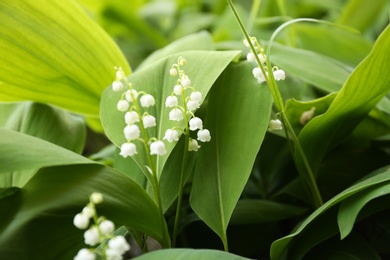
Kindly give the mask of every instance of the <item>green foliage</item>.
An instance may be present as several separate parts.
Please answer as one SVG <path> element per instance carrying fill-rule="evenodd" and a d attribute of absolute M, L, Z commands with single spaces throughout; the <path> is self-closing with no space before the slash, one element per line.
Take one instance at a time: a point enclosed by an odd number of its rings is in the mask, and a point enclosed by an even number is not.
<path fill-rule="evenodd" d="M 388 218 L 390 197 L 390 78 L 387 72 L 390 64 L 389 2 L 384 0 L 370 1 L 359 0 L 339 1 L 294 0 L 234 1 L 243 26 L 264 48 L 269 57 L 268 83 L 258 83 L 251 73 L 256 64 L 244 60 L 249 50 L 242 43 L 244 37 L 236 18 L 226 1 L 144 0 L 130 1 L 92 0 L 28 0 L 20 1 L 2 0 L 0 7 L 0 109 L 0 259 L 71 259 L 84 247 L 83 232 L 72 224 L 75 215 L 81 212 L 92 192 L 102 192 L 105 201 L 97 206 L 97 213 L 116 223 L 114 235 L 124 235 L 132 247 L 124 258 L 152 259 L 387 259 L 390 255 L 390 223 Z M 162 141 L 166 130 L 174 126 L 184 129 L 178 141 L 170 143 L 164 140 L 167 153 L 161 156 L 147 154 L 140 145 L 136 156 L 125 158 L 119 155 L 121 145 L 126 142 L 123 132 L 125 125 L 124 114 L 116 109 L 122 93 L 114 92 L 111 85 L 116 76 L 114 66 L 123 68 L 126 77 L 136 90 L 153 94 L 156 105 L 145 109 L 157 118 L 157 126 L 147 129 L 149 135 Z M 182 55 L 187 61 L 181 68 L 191 78 L 191 86 L 202 93 L 202 104 L 194 113 L 211 133 L 210 142 L 200 142 L 199 152 L 188 152 L 188 140 L 198 138 L 194 130 L 187 135 L 184 121 L 172 122 L 165 101 L 179 82 L 177 77 L 170 76 L 170 70 Z M 324 204 L 315 207 L 309 192 L 317 185 Z M 283 131 L 269 131 L 270 119 L 281 119 Z M 286 72 L 286 80 L 274 81 L 271 70 L 281 69 Z M 148 172 L 151 160 L 156 165 L 155 176 Z M 311 171 L 315 174 L 311 183 L 305 179 Z M 104 249 L 108 241 L 103 241 L 99 249 Z"/>

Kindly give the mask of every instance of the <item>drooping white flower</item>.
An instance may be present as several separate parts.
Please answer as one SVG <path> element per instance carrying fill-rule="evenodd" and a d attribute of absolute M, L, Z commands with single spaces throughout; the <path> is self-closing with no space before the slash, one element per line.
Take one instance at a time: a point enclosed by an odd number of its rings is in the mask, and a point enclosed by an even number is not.
<path fill-rule="evenodd" d="M 142 107 L 149 107 L 154 105 L 155 104 L 155 100 L 153 96 L 149 94 L 147 94 L 143 95 L 140 99 L 140 102 Z"/>
<path fill-rule="evenodd" d="M 211 136 L 209 130 L 207 129 L 202 129 L 198 131 L 197 135 L 197 139 L 202 142 L 209 142 L 211 140 Z"/>
<path fill-rule="evenodd" d="M 116 78 L 118 81 L 123 79 L 125 76 L 124 72 L 123 72 L 122 68 L 119 68 L 116 73 Z"/>
<path fill-rule="evenodd" d="M 165 135 L 163 139 L 168 141 L 169 142 L 178 141 L 179 139 L 179 135 L 178 131 L 177 131 L 173 129 L 168 129 L 167 131 L 166 129 Z"/>
<path fill-rule="evenodd" d="M 203 102 L 202 101 L 202 96 L 201 92 L 197 91 L 193 92 L 192 92 L 190 96 L 190 99 L 199 103 Z"/>
<path fill-rule="evenodd" d="M 181 77 L 181 85 L 185 88 L 189 87 L 191 84 L 191 82 L 188 76 L 186 75 L 185 75 Z"/>
<path fill-rule="evenodd" d="M 92 252 L 86 248 L 84 248 L 79 250 L 77 255 L 74 258 L 74 260 L 94 260 L 96 259 L 96 255 Z"/>
<path fill-rule="evenodd" d="M 175 108 L 171 110 L 169 114 L 169 120 L 176 121 L 181 121 L 183 118 L 183 114 L 182 110 L 178 108 Z"/>
<path fill-rule="evenodd" d="M 174 91 L 175 95 L 181 95 L 182 93 L 183 87 L 180 85 L 175 85 L 174 87 Z"/>
<path fill-rule="evenodd" d="M 125 158 L 129 156 L 135 156 L 133 155 L 137 154 L 136 147 L 136 145 L 132 143 L 124 143 L 123 145 L 122 143 L 120 155 L 124 157 Z"/>
<path fill-rule="evenodd" d="M 129 245 L 124 237 L 120 235 L 117 236 L 109 240 L 108 245 L 109 249 L 111 249 L 116 250 L 122 254 L 129 250 L 130 250 L 130 245 Z"/>
<path fill-rule="evenodd" d="M 176 96 L 168 96 L 165 103 L 166 107 L 172 107 L 170 108 L 177 106 L 178 104 L 178 100 Z"/>
<path fill-rule="evenodd" d="M 246 40 L 248 39 L 244 39 L 243 42 L 244 45 L 249 48 L 250 46 L 248 41 Z M 256 43 L 254 39 L 251 39 L 251 42 L 254 47 L 256 47 Z"/>
<path fill-rule="evenodd" d="M 111 249 L 109 248 L 105 251 L 106 259 L 109 260 L 121 260 L 123 259 L 122 254 L 121 252 L 115 249 Z"/>
<path fill-rule="evenodd" d="M 110 234 L 114 231 L 115 227 L 114 223 L 112 221 L 108 220 L 104 220 L 99 224 L 99 228 L 101 232 L 105 235 L 109 235 Z"/>
<path fill-rule="evenodd" d="M 73 220 L 73 224 L 79 229 L 86 229 L 89 225 L 89 223 L 90 217 L 85 214 L 81 213 L 77 213 L 79 214 L 76 214 Z"/>
<path fill-rule="evenodd" d="M 269 130 L 271 131 L 278 130 L 282 130 L 282 122 L 278 119 L 274 120 L 271 120 L 269 126 Z"/>
<path fill-rule="evenodd" d="M 153 155 L 153 154 L 158 155 L 164 155 L 166 152 L 165 143 L 159 140 L 158 141 L 152 142 L 150 145 L 150 154 Z"/>
<path fill-rule="evenodd" d="M 113 91 L 117 92 L 122 90 L 123 88 L 123 83 L 120 81 L 115 81 L 112 83 L 112 87 Z"/>
<path fill-rule="evenodd" d="M 103 202 L 103 194 L 98 192 L 93 192 L 90 197 L 92 202 L 95 204 L 99 204 Z"/>
<path fill-rule="evenodd" d="M 264 77 L 264 76 L 260 68 L 259 67 L 255 67 L 252 71 L 253 75 L 255 78 L 259 78 Z"/>
<path fill-rule="evenodd" d="M 246 57 L 249 62 L 251 62 L 255 61 L 255 55 L 251 52 L 249 52 Z"/>
<path fill-rule="evenodd" d="M 92 246 L 94 246 L 101 242 L 100 241 L 99 231 L 97 227 L 95 226 L 93 226 L 93 227 L 87 230 L 84 234 L 84 240 L 85 244 Z"/>
<path fill-rule="evenodd" d="M 284 80 L 286 76 L 284 70 L 279 69 L 274 71 L 273 72 L 273 73 L 275 80 L 280 81 L 280 80 Z"/>
<path fill-rule="evenodd" d="M 145 128 L 153 127 L 156 126 L 156 118 L 154 116 L 150 115 L 145 115 L 142 120 L 143 120 L 143 124 Z"/>
<path fill-rule="evenodd" d="M 125 96 L 127 101 L 129 102 L 133 102 L 134 100 L 135 98 L 136 100 L 138 96 L 138 92 L 136 90 L 132 89 L 133 90 L 128 90 L 127 89 L 126 94 Z M 132 98 L 134 97 L 134 99 Z"/>
<path fill-rule="evenodd" d="M 137 139 L 140 135 L 140 130 L 138 126 L 136 125 L 127 125 L 124 129 L 124 134 L 127 141 Z"/>
<path fill-rule="evenodd" d="M 136 122 L 139 122 L 139 117 L 137 112 L 133 111 L 128 111 L 130 112 L 126 112 L 125 117 L 125 121 L 127 125 L 130 125 Z"/>
<path fill-rule="evenodd" d="M 88 217 L 88 218 L 92 218 L 95 213 L 95 211 L 92 207 L 91 205 L 88 205 L 84 207 L 82 211 L 82 214 Z"/>
<path fill-rule="evenodd" d="M 170 75 L 173 76 L 177 76 L 178 73 L 176 69 L 175 68 L 171 68 L 170 71 Z"/>
<path fill-rule="evenodd" d="M 190 119 L 189 124 L 189 129 L 193 131 L 198 129 L 202 129 L 203 127 L 203 123 L 201 119 L 197 117 L 193 117 L 195 118 Z"/>
<path fill-rule="evenodd" d="M 198 143 L 197 140 L 193 139 L 192 138 L 189 142 L 188 151 L 199 151 L 197 150 L 201 147 Z"/>
<path fill-rule="evenodd" d="M 185 66 L 186 65 L 186 61 L 182 56 L 179 61 L 179 63 L 181 66 Z"/>
<path fill-rule="evenodd" d="M 193 111 L 200 107 L 200 105 L 198 101 L 195 101 L 190 99 L 189 101 L 188 99 L 187 106 L 187 107 L 189 111 Z"/>
<path fill-rule="evenodd" d="M 124 112 L 128 110 L 129 108 L 129 103 L 125 100 L 120 100 L 117 105 L 117 109 L 122 112 Z"/>

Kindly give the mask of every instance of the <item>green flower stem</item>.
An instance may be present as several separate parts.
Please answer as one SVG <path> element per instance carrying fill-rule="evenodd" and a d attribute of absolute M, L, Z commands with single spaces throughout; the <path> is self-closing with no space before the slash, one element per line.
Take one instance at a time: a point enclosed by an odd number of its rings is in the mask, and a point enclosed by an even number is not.
<path fill-rule="evenodd" d="M 266 60 L 267 70 L 271 73 L 267 76 L 265 69 L 258 56 L 254 55 L 259 66 L 265 78 L 267 85 L 268 85 L 274 101 L 274 103 L 282 118 L 283 123 L 285 127 L 286 134 L 290 133 L 295 144 L 299 154 L 304 162 L 305 171 L 298 169 L 301 177 L 305 182 L 309 189 L 312 195 L 314 205 L 317 207 L 321 206 L 323 203 L 315 178 L 305 154 L 293 129 L 289 121 L 284 112 L 285 110 L 284 103 L 276 82 L 272 72 L 272 68 L 267 55 Z M 255 54 L 257 53 L 255 48 L 252 43 L 252 40 L 244 26 L 231 0 L 227 0 L 228 3 L 249 45 L 252 52 Z M 263 53 L 261 46 L 260 47 L 257 41 L 256 42 L 257 46 L 261 53 Z"/>
<path fill-rule="evenodd" d="M 160 193 L 159 181 L 158 180 L 155 163 L 150 153 L 150 148 L 148 144 L 150 140 L 147 132 L 142 120 L 142 116 L 140 112 L 141 111 L 137 100 L 131 91 L 132 98 L 135 109 L 140 119 L 139 121 L 142 135 L 144 139 L 143 142 L 145 151 L 147 155 L 148 161 L 151 171 L 151 178 L 148 178 L 150 181 L 153 188 L 154 198 L 160 213 L 161 224 L 163 229 L 163 246 L 169 248 L 171 243 L 170 244 L 170 239 L 168 230 L 164 215 Z"/>
<path fill-rule="evenodd" d="M 187 112 L 187 108 L 185 100 L 186 100 L 185 94 L 183 88 L 182 93 L 183 109 L 184 109 L 183 114 L 184 114 L 185 130 L 184 135 L 185 133 L 185 145 L 180 176 L 179 188 L 179 192 L 177 202 L 176 212 L 174 226 L 172 241 L 172 247 L 175 247 L 179 228 L 180 219 L 182 203 L 184 186 L 184 180 L 185 170 L 187 163 L 188 157 L 189 135 L 190 133 L 188 124 L 189 120 Z M 178 69 L 180 72 L 180 63 L 178 63 Z"/>

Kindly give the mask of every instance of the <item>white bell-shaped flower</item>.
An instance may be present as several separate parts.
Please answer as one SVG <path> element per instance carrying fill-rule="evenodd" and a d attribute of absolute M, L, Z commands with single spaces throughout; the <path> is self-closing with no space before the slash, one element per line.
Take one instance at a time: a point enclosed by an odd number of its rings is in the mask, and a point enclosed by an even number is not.
<path fill-rule="evenodd" d="M 117 92 L 122 90 L 123 88 L 123 83 L 120 81 L 115 81 L 112 83 L 112 87 L 113 91 Z"/>
<path fill-rule="evenodd" d="M 122 143 L 120 154 L 122 156 L 125 158 L 129 156 L 135 156 L 133 155 L 137 154 L 136 147 L 136 145 L 132 143 L 124 143 L 123 145 Z"/>
<path fill-rule="evenodd" d="M 115 230 L 115 226 L 113 222 L 109 220 L 104 220 L 99 224 L 99 228 L 101 232 L 105 235 L 109 235 L 110 234 Z"/>
<path fill-rule="evenodd" d="M 199 108 L 200 107 L 200 103 L 198 101 L 190 100 L 192 99 L 188 100 L 187 105 L 187 107 L 189 111 L 193 111 Z"/>
<path fill-rule="evenodd" d="M 209 130 L 207 129 L 202 129 L 198 131 L 197 135 L 197 139 L 202 142 L 209 142 L 211 140 L 211 136 Z"/>
<path fill-rule="evenodd" d="M 94 246 L 100 243 L 100 239 L 98 227 L 94 226 L 93 227 L 87 230 L 84 234 L 84 240 L 85 244 L 92 246 Z"/>
<path fill-rule="evenodd" d="M 178 100 L 176 96 L 168 96 L 165 103 L 166 107 L 172 107 L 170 108 L 177 106 L 178 104 Z"/>
<path fill-rule="evenodd" d="M 140 130 L 138 126 L 136 125 L 127 125 L 124 129 L 124 134 L 127 141 L 137 139 L 140 135 Z"/>
<path fill-rule="evenodd" d="M 192 138 L 189 142 L 188 151 L 199 151 L 197 150 L 201 147 L 198 143 L 197 140 L 193 139 Z"/>
<path fill-rule="evenodd" d="M 274 120 L 271 120 L 269 126 L 269 130 L 271 131 L 278 130 L 282 130 L 282 122 L 278 119 Z"/>
<path fill-rule="evenodd" d="M 190 119 L 189 124 L 189 129 L 193 131 L 198 129 L 202 129 L 203 127 L 203 123 L 201 119 L 197 117 L 193 117 L 195 118 Z"/>
<path fill-rule="evenodd" d="M 173 76 L 177 76 L 178 73 L 176 69 L 175 68 L 171 68 L 170 71 L 170 75 Z"/>
<path fill-rule="evenodd" d="M 108 245 L 109 249 L 111 249 L 116 250 L 122 254 L 129 250 L 130 250 L 130 245 L 129 245 L 124 237 L 120 235 L 117 236 L 109 240 Z"/>
<path fill-rule="evenodd" d="M 175 85 L 174 87 L 174 91 L 175 95 L 181 95 L 182 93 L 183 87 L 180 85 Z"/>
<path fill-rule="evenodd" d="M 171 110 L 169 114 L 169 120 L 175 121 L 179 121 L 183 120 L 183 114 L 182 110 L 178 108 L 175 108 Z"/>
<path fill-rule="evenodd" d="M 133 102 L 135 98 L 136 100 L 138 96 L 138 92 L 136 90 L 132 89 L 133 90 L 128 90 L 127 89 L 126 94 L 125 96 L 127 101 L 129 102 Z"/>
<path fill-rule="evenodd" d="M 150 115 L 147 115 L 143 117 L 143 124 L 145 128 L 148 128 L 156 126 L 156 118 L 154 116 Z"/>
<path fill-rule="evenodd" d="M 249 52 L 246 57 L 249 62 L 251 62 L 255 61 L 255 55 L 251 52 Z"/>
<path fill-rule="evenodd" d="M 183 75 L 185 76 L 182 76 L 180 82 L 181 80 L 181 85 L 185 88 L 189 87 L 191 84 L 191 82 L 188 76 L 187 75 Z"/>
<path fill-rule="evenodd" d="M 84 248 L 79 250 L 77 255 L 74 258 L 74 260 L 94 260 L 96 259 L 96 255 L 88 249 L 86 248 Z"/>
<path fill-rule="evenodd" d="M 286 76 L 284 70 L 279 69 L 274 71 L 273 72 L 273 73 L 275 80 L 280 81 L 280 80 L 284 80 Z"/>
<path fill-rule="evenodd" d="M 90 197 L 90 198 L 92 202 L 92 203 L 97 204 L 99 204 L 103 202 L 103 197 L 102 193 L 97 192 L 93 192 Z"/>
<path fill-rule="evenodd" d="M 150 154 L 153 155 L 164 155 L 166 152 L 166 150 L 164 142 L 163 142 L 159 140 L 159 141 L 152 142 L 150 145 Z"/>
<path fill-rule="evenodd" d="M 166 129 L 165 135 L 163 139 L 168 141 L 169 142 L 178 141 L 179 139 L 179 135 L 178 131 L 177 131 L 173 129 L 168 129 L 167 131 Z"/>
<path fill-rule="evenodd" d="M 78 213 L 74 218 L 73 220 L 73 224 L 79 229 L 85 229 L 89 226 L 89 222 L 90 218 L 88 215 L 82 213 Z"/>
<path fill-rule="evenodd" d="M 197 91 L 193 92 L 192 92 L 190 96 L 190 99 L 199 103 L 203 102 L 202 101 L 202 96 L 201 92 Z"/>
<path fill-rule="evenodd" d="M 122 112 L 124 112 L 128 110 L 129 108 L 129 103 L 125 100 L 120 100 L 117 105 L 117 109 Z"/>
<path fill-rule="evenodd" d="M 84 207 L 82 211 L 82 214 L 88 217 L 88 218 L 92 218 L 94 216 L 95 212 L 94 208 L 90 205 L 88 205 Z"/>
<path fill-rule="evenodd" d="M 125 117 L 125 121 L 127 125 L 130 125 L 136 122 L 139 122 L 139 116 L 137 112 L 133 111 L 128 111 L 130 112 L 126 112 Z"/>
<path fill-rule="evenodd" d="M 147 94 L 143 95 L 140 99 L 140 102 L 142 107 L 149 107 L 154 105 L 155 104 L 155 100 L 153 96 L 149 94 Z"/>

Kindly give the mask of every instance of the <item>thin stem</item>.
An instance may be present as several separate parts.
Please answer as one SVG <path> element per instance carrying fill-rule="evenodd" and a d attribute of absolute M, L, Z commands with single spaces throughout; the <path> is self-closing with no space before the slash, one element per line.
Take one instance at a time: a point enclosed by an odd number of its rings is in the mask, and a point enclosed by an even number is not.
<path fill-rule="evenodd" d="M 184 180 L 185 170 L 187 163 L 188 157 L 189 135 L 190 135 L 189 130 L 188 122 L 189 122 L 188 114 L 188 110 L 186 104 L 186 99 L 184 91 L 185 91 L 183 87 L 181 95 L 183 103 L 183 107 L 184 111 L 183 112 L 184 116 L 185 128 L 185 145 L 180 176 L 179 188 L 179 192 L 177 201 L 177 205 L 175 218 L 173 234 L 172 243 L 172 247 L 175 247 L 179 228 L 180 219 L 182 203 L 184 187 Z M 179 72 L 181 71 L 180 64 L 180 62 L 178 62 L 178 68 Z"/>

